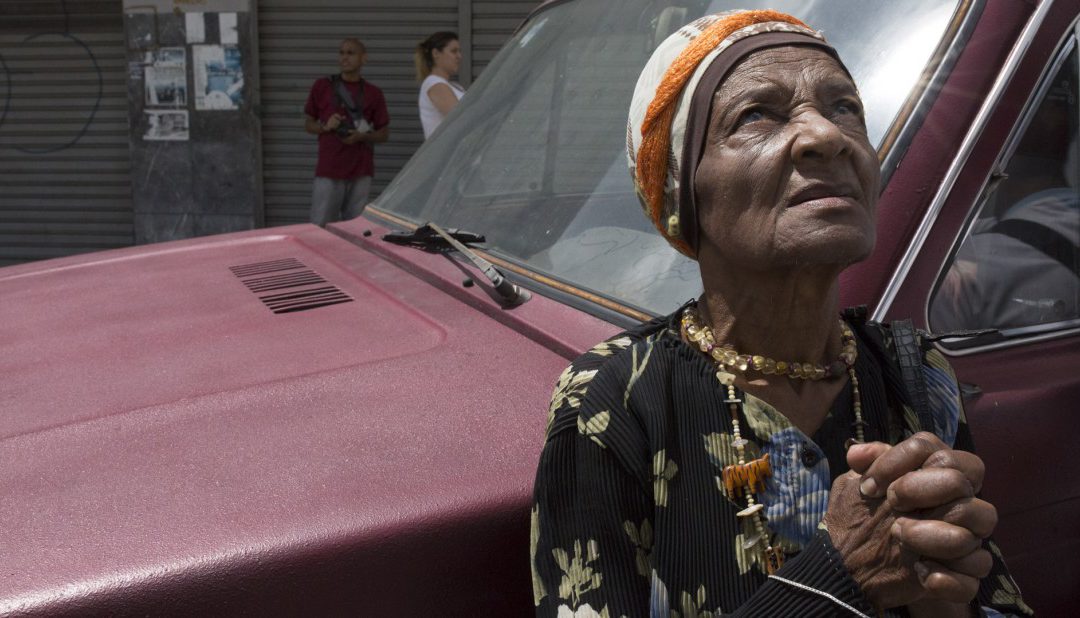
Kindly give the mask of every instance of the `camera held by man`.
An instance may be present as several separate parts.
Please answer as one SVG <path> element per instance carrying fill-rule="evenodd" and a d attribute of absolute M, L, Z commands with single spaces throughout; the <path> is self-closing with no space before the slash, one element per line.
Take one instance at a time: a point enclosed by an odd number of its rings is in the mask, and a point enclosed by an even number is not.
<path fill-rule="evenodd" d="M 353 131 L 360 133 L 372 132 L 372 126 L 366 119 L 362 118 L 357 122 L 347 115 L 337 114 L 333 114 L 326 122 L 322 124 L 323 130 L 328 133 L 332 132 L 343 140 L 349 138 Z"/>

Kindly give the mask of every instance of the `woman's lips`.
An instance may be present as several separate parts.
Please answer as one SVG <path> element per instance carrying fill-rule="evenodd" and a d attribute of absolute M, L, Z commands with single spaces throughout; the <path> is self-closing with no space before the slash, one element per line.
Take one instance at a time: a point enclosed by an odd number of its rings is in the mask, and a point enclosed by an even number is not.
<path fill-rule="evenodd" d="M 789 200 L 789 207 L 800 206 L 817 206 L 821 207 L 834 206 L 845 206 L 855 203 L 854 191 L 847 187 L 826 185 L 815 185 L 799 190 Z"/>

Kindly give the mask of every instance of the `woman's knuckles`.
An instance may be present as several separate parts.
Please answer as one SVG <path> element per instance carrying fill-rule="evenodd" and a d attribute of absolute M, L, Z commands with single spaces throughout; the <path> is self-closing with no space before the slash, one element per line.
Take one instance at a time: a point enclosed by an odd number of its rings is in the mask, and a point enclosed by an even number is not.
<path fill-rule="evenodd" d="M 927 459 L 923 468 L 951 468 L 961 471 L 973 486 L 976 492 L 980 490 L 985 474 L 985 465 L 981 458 L 974 454 L 964 451 L 952 449 L 944 449 L 931 454 Z"/>
<path fill-rule="evenodd" d="M 922 516 L 925 519 L 936 519 L 968 529 L 976 536 L 980 538 L 986 538 L 990 536 L 995 528 L 998 520 L 996 509 L 991 503 L 977 498 L 969 498 L 960 500 L 930 512 Z"/>
<path fill-rule="evenodd" d="M 943 566 L 954 572 L 980 579 L 987 576 L 991 571 L 993 564 L 993 559 L 989 551 L 980 548 L 964 557 L 952 560 L 942 562 Z"/>
<path fill-rule="evenodd" d="M 977 578 L 955 572 L 938 563 L 931 561 L 924 561 L 927 572 L 921 579 L 923 587 L 930 596 L 943 600 L 959 603 L 965 603 L 971 600 L 978 593 L 979 583 Z"/>
<path fill-rule="evenodd" d="M 966 476 L 960 471 L 950 468 L 931 468 L 913 471 L 899 478 L 890 485 L 887 493 L 889 502 L 893 509 L 905 512 L 920 509 L 933 509 L 957 500 L 974 496 L 974 488 Z"/>
<path fill-rule="evenodd" d="M 908 457 L 917 462 L 918 467 L 922 467 L 928 459 L 935 453 L 944 450 L 949 450 L 949 446 L 945 444 L 936 435 L 923 431 L 915 434 L 902 442 L 897 446 L 906 453 Z"/>
<path fill-rule="evenodd" d="M 852 471 L 861 474 L 867 472 L 872 464 L 883 454 L 892 448 L 891 445 L 879 442 L 874 442 L 865 444 L 858 444 L 851 446 L 847 452 L 847 462 Z"/>
<path fill-rule="evenodd" d="M 866 472 L 866 476 L 873 478 L 880 493 L 894 482 L 907 474 L 920 469 L 932 454 L 948 447 L 932 434 L 925 432 L 920 432 L 887 450 L 877 458 Z"/>
<path fill-rule="evenodd" d="M 917 554 L 939 560 L 954 560 L 964 557 L 980 548 L 982 540 L 964 528 L 936 520 L 926 520 L 898 517 L 892 529 L 892 535 L 900 540 L 905 548 Z"/>

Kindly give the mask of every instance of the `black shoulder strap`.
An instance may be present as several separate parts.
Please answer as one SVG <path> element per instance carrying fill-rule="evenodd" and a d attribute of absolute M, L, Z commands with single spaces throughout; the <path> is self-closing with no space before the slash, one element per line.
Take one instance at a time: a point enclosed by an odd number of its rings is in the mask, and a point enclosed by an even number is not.
<path fill-rule="evenodd" d="M 916 413 L 920 429 L 934 430 L 934 426 L 929 404 L 929 398 L 924 375 L 922 371 L 922 351 L 917 334 L 910 320 L 897 320 L 887 326 L 868 320 L 866 306 L 846 309 L 843 314 L 845 319 L 867 343 L 877 358 L 887 390 L 898 404 L 907 405 Z M 892 347 L 886 343 L 887 331 L 891 334 Z"/>
<path fill-rule="evenodd" d="M 911 401 L 904 386 L 902 377 L 892 352 L 886 344 L 886 328 L 882 325 L 867 319 L 867 310 L 865 305 L 844 310 L 843 317 L 858 335 L 860 339 L 866 342 L 867 346 L 874 356 L 882 372 L 882 378 L 889 396 L 898 405 L 904 405 L 911 406 Z"/>
<path fill-rule="evenodd" d="M 329 76 L 332 86 L 332 90 L 339 105 L 344 106 L 353 120 L 360 119 L 362 111 L 361 106 L 363 100 L 364 80 L 361 78 L 358 92 L 359 100 L 355 101 L 338 74 Z"/>
<path fill-rule="evenodd" d="M 933 432 L 935 427 L 930 407 L 927 387 L 922 367 L 922 351 L 915 328 L 910 320 L 895 320 L 890 325 L 896 359 L 899 366 L 904 385 L 919 423 L 919 429 Z"/>
<path fill-rule="evenodd" d="M 1006 219 L 994 225 L 988 232 L 1003 234 L 1026 244 L 1042 252 L 1060 263 L 1075 273 L 1080 273 L 1080 257 L 1077 246 L 1066 237 L 1052 228 L 1032 221 L 1020 219 Z"/>

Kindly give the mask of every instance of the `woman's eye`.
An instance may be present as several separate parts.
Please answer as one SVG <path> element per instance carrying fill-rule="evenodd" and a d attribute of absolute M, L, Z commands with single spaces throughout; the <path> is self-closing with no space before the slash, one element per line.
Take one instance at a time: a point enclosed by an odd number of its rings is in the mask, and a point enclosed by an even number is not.
<path fill-rule="evenodd" d="M 761 110 L 757 108 L 752 108 L 743 112 L 738 118 L 735 124 L 736 128 L 741 127 L 747 124 L 759 121 L 765 118 L 765 113 Z"/>
<path fill-rule="evenodd" d="M 860 113 L 861 109 L 860 105 L 853 101 L 841 101 L 836 106 L 836 111 L 841 114 L 850 114 L 857 115 Z"/>

